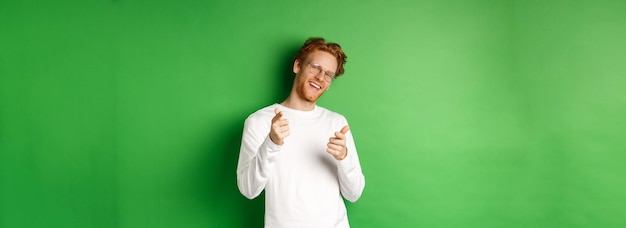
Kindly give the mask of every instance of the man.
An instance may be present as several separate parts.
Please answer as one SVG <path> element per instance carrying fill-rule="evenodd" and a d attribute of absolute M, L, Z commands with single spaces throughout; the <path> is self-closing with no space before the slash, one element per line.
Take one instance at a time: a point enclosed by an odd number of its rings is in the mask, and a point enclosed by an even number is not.
<path fill-rule="evenodd" d="M 282 103 L 270 105 L 250 115 L 245 121 L 241 147 L 237 170 L 237 181 L 240 192 L 249 199 L 254 199 L 265 189 L 265 227 L 349 227 L 346 208 L 342 197 L 354 203 L 361 196 L 365 183 L 354 142 L 346 119 L 341 115 L 316 105 L 316 101 L 330 86 L 334 79 L 344 73 L 343 67 L 347 57 L 337 43 L 327 43 L 323 38 L 309 38 L 300 49 L 293 63 L 293 70 L 295 77 L 291 93 Z"/>

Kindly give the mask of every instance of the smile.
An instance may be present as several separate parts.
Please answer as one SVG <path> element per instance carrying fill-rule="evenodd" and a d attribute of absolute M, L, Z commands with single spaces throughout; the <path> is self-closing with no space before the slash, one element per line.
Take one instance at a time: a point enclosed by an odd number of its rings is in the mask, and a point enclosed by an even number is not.
<path fill-rule="evenodd" d="M 315 88 L 319 90 L 321 89 L 321 85 L 319 85 L 313 82 L 309 82 L 309 86 L 310 85 Z"/>

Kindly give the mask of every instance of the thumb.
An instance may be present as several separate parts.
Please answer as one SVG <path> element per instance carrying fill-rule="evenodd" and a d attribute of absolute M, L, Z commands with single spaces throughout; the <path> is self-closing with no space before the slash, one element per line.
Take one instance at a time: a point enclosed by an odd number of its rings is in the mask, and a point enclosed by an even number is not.
<path fill-rule="evenodd" d="M 276 107 L 274 111 L 277 117 L 278 116 L 282 116 L 282 111 L 281 111 L 277 108 Z"/>
<path fill-rule="evenodd" d="M 340 132 L 343 134 L 346 134 L 350 129 L 351 128 L 347 125 L 343 127 Z"/>

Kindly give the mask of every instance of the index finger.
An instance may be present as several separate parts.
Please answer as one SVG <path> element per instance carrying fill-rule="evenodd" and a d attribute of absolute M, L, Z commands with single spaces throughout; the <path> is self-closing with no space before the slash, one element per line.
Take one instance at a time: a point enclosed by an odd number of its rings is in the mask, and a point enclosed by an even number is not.
<path fill-rule="evenodd" d="M 346 134 L 350 129 L 351 128 L 347 125 L 343 127 L 340 132 L 343 134 Z"/>
<path fill-rule="evenodd" d="M 282 117 L 283 116 L 283 112 L 281 111 L 277 108 L 276 107 L 274 111 L 276 115 L 277 116 Z"/>
<path fill-rule="evenodd" d="M 272 122 L 277 121 L 275 120 L 279 120 L 281 119 L 283 115 L 282 111 L 280 111 L 280 110 L 276 108 L 274 111 L 276 115 L 275 116 L 272 120 Z"/>

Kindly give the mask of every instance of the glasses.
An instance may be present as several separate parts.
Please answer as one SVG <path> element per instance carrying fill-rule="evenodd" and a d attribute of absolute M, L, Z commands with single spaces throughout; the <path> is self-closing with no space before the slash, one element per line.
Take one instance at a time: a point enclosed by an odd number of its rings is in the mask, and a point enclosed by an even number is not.
<path fill-rule="evenodd" d="M 324 79 L 328 82 L 332 82 L 335 78 L 335 73 L 328 71 L 323 71 L 322 67 L 318 64 L 310 63 L 312 62 L 307 61 L 306 63 L 310 65 L 310 73 L 314 75 L 318 75 L 320 72 L 324 72 Z"/>

